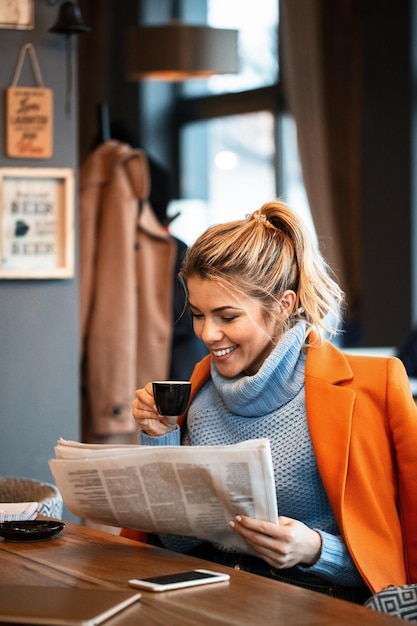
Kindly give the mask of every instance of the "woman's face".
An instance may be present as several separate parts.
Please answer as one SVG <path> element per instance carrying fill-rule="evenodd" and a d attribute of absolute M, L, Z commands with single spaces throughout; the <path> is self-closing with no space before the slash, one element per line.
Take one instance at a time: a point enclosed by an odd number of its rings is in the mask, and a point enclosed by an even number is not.
<path fill-rule="evenodd" d="M 247 375 L 252 375 L 258 371 L 265 359 L 271 352 L 276 342 L 277 326 L 276 322 L 266 317 L 262 308 L 256 301 L 243 296 L 235 297 L 228 291 L 208 279 L 201 279 L 193 277 L 188 279 L 189 306 L 193 315 L 193 324 L 196 335 L 204 342 L 211 354 L 217 369 L 221 375 L 231 378 L 243 373 Z"/>

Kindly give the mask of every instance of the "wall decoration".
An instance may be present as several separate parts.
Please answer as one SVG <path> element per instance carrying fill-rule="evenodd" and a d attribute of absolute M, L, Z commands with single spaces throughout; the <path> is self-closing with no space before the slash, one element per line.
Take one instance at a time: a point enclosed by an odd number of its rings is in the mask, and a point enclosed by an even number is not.
<path fill-rule="evenodd" d="M 45 88 L 33 45 L 29 43 L 21 47 L 12 84 L 6 91 L 6 153 L 8 157 L 17 158 L 43 159 L 52 157 L 53 95 L 50 89 Z M 37 84 L 37 87 L 17 87 L 25 56 L 28 51 Z"/>
<path fill-rule="evenodd" d="M 0 5 L 0 29 L 25 29 L 29 30 L 34 28 L 34 0 L 1 0 Z"/>
<path fill-rule="evenodd" d="M 0 278 L 16 279 L 31 278 L 68 278 L 74 276 L 74 174 L 72 169 L 58 168 L 0 168 L 0 250 L 1 254 L 0 269 Z"/>

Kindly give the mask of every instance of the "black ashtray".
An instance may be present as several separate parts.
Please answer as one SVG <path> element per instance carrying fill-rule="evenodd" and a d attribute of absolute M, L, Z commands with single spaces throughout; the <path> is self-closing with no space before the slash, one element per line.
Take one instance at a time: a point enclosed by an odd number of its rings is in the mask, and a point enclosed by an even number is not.
<path fill-rule="evenodd" d="M 26 541 L 41 541 L 50 539 L 60 532 L 65 526 L 64 522 L 49 520 L 27 520 L 25 521 L 11 521 L 0 523 L 0 536 L 9 541 L 21 542 Z"/>

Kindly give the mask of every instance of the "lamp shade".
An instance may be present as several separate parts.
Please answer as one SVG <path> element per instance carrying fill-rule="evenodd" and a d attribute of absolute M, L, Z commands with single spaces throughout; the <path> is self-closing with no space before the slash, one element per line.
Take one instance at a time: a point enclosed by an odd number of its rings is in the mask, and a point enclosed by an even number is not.
<path fill-rule="evenodd" d="M 50 28 L 50 32 L 69 35 L 89 32 L 91 29 L 84 24 L 78 4 L 72 0 L 67 0 L 60 7 L 57 20 L 54 25 Z"/>
<path fill-rule="evenodd" d="M 214 74 L 238 73 L 238 60 L 237 31 L 228 29 L 218 29 L 202 25 L 191 25 L 175 21 L 165 25 L 157 25 L 135 26 L 129 28 L 127 39 L 127 78 L 133 80 L 150 79 L 168 81 L 181 81 L 193 78 L 206 78 Z"/>

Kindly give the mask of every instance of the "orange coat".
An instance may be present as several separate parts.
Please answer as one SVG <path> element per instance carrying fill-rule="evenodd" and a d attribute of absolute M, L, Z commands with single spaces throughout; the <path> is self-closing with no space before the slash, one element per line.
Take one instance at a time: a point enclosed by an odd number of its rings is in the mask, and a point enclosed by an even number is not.
<path fill-rule="evenodd" d="M 306 410 L 313 445 L 320 474 L 337 522 L 353 560 L 366 583 L 374 593 L 390 584 L 417 583 L 417 408 L 412 397 L 404 367 L 397 358 L 366 357 L 344 354 L 327 341 L 320 346 L 308 348 L 305 377 Z M 206 357 L 196 366 L 192 378 L 194 396 L 210 375 L 210 357 Z"/>

